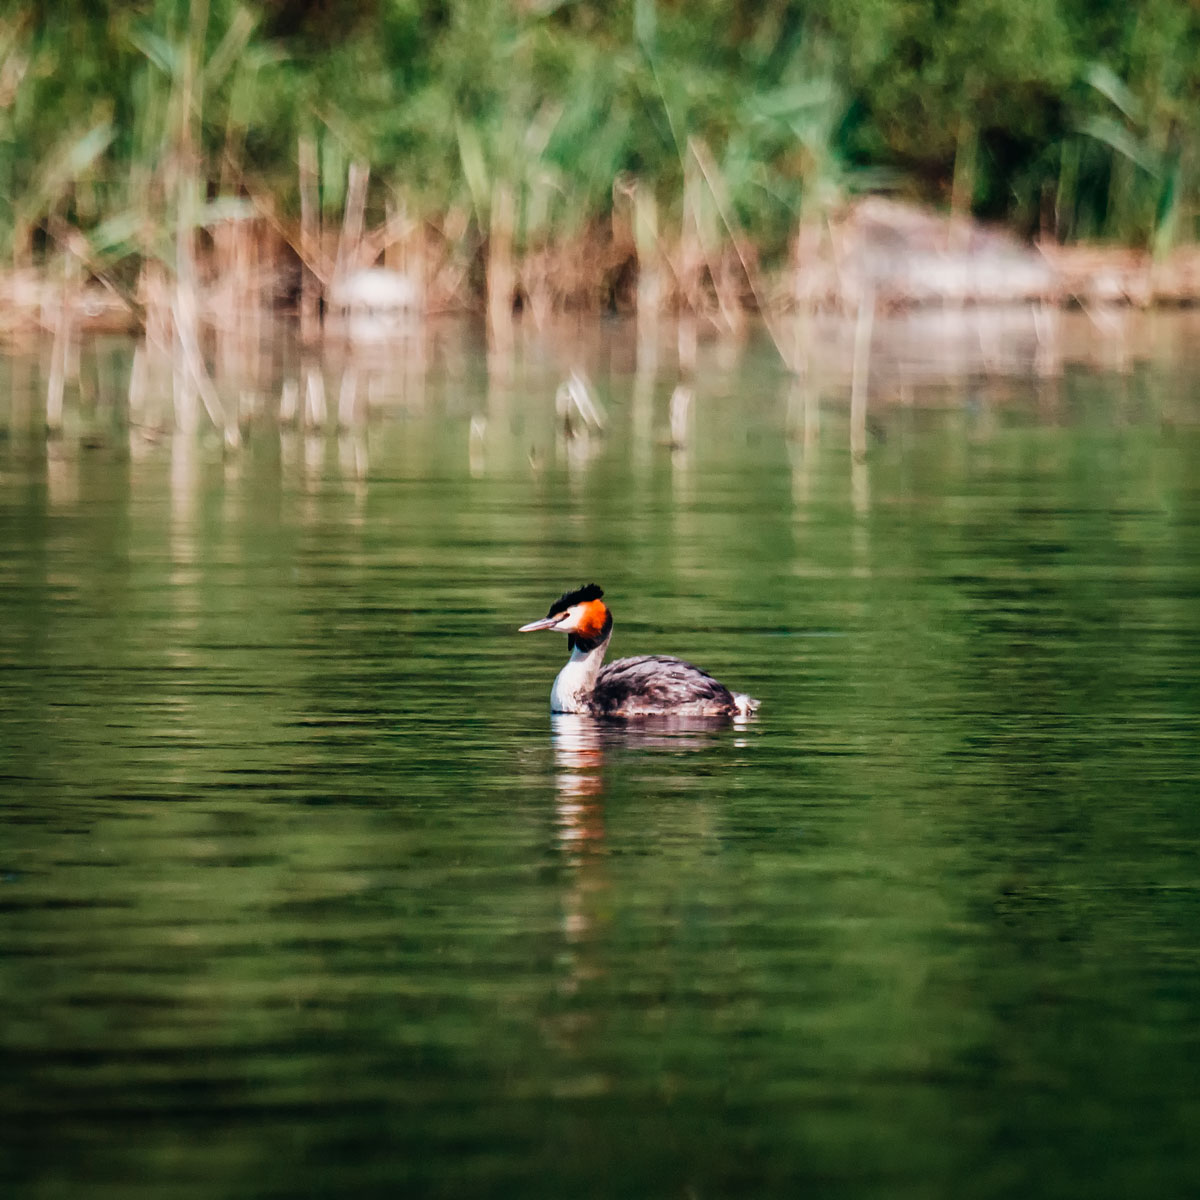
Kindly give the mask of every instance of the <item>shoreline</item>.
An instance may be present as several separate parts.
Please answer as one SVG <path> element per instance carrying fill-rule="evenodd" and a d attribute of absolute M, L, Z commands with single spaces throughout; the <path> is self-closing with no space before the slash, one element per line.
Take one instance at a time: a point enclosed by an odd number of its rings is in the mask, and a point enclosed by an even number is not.
<path fill-rule="evenodd" d="M 1103 244 L 1025 243 L 1004 229 L 876 196 L 863 198 L 823 224 L 797 229 L 788 263 L 760 269 L 752 240 L 739 236 L 702 245 L 657 238 L 639 247 L 631 233 L 611 226 L 529 252 L 493 243 L 452 245 L 432 227 L 388 239 L 385 230 L 365 230 L 355 246 L 339 245 L 319 255 L 320 273 L 303 261 L 293 241 L 256 218 L 227 223 L 196 242 L 181 270 L 145 261 L 132 285 L 92 271 L 68 250 L 43 264 L 0 272 L 0 339 L 62 330 L 123 332 L 170 339 L 183 322 L 220 330 L 255 320 L 298 316 L 306 342 L 344 331 L 364 318 L 380 324 L 463 312 L 486 316 L 492 342 L 502 350 L 516 324 L 531 322 L 540 328 L 565 315 L 691 317 L 719 332 L 733 332 L 755 313 L 768 321 L 794 312 L 855 311 L 866 301 L 881 309 L 1041 304 L 1057 307 L 1186 307 L 1200 304 L 1200 244 L 1180 246 L 1160 256 L 1133 247 Z"/>

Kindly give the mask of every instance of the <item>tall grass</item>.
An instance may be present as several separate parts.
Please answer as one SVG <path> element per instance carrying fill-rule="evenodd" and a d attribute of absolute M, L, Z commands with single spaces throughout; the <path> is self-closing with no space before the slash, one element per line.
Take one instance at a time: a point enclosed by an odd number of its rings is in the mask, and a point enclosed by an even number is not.
<path fill-rule="evenodd" d="M 433 306 L 484 302 L 496 329 L 516 305 L 536 320 L 568 308 L 670 305 L 733 327 L 746 303 L 764 303 L 763 271 L 790 263 L 850 191 L 886 186 L 1062 238 L 1108 238 L 1161 250 L 1196 237 L 1200 210 L 1200 9 L 1163 0 L 1083 11 L 1033 0 L 962 0 L 944 13 L 891 0 L 655 3 L 540 5 L 453 0 L 434 7 L 378 0 L 362 5 L 269 4 L 262 0 L 141 0 L 127 5 L 18 5 L 0 19 L 0 260 L 18 269 L 68 256 L 142 320 L 157 296 L 195 289 L 201 309 L 217 284 L 223 289 L 206 318 L 252 303 L 300 294 L 311 321 L 332 277 L 352 259 L 403 261 Z"/>

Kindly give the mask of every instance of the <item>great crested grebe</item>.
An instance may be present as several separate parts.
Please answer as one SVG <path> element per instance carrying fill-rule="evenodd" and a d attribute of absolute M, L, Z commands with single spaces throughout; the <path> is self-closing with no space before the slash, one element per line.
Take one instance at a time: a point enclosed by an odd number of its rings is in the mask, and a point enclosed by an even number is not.
<path fill-rule="evenodd" d="M 546 617 L 522 626 L 518 632 L 546 630 L 567 633 L 570 658 L 556 678 L 551 693 L 551 712 L 611 716 L 640 716 L 659 715 L 747 717 L 757 711 L 759 700 L 731 691 L 708 674 L 677 658 L 657 655 L 635 656 L 601 666 L 613 629 L 612 613 L 602 601 L 603 590 L 593 583 L 563 595 L 553 602 Z"/>

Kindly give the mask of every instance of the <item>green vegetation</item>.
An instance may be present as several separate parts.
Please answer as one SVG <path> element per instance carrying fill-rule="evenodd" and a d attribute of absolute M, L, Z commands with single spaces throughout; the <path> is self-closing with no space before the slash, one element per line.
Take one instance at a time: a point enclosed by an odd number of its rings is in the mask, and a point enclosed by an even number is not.
<path fill-rule="evenodd" d="M 475 299 L 491 271 L 508 271 L 524 302 L 562 305 L 628 302 L 649 228 L 669 270 L 670 294 L 683 299 L 702 274 L 720 294 L 723 279 L 785 260 L 796 223 L 820 218 L 851 192 L 874 186 L 1006 222 L 1025 233 L 1166 249 L 1197 237 L 1200 208 L 1200 8 L 1183 0 L 1150 0 L 1141 6 L 1072 0 L 861 0 L 591 3 L 381 0 L 284 3 L 280 0 L 153 0 L 107 5 L 39 0 L 0 17 L 0 258 L 18 268 L 65 257 L 130 298 L 153 265 L 186 274 L 193 255 L 211 272 L 222 227 L 247 231 L 283 262 L 287 244 L 327 283 L 344 220 L 387 232 L 371 251 L 414 229 L 453 297 Z M 366 193 L 354 199 L 352 163 L 370 167 Z M 306 186 L 315 205 L 302 229 Z"/>

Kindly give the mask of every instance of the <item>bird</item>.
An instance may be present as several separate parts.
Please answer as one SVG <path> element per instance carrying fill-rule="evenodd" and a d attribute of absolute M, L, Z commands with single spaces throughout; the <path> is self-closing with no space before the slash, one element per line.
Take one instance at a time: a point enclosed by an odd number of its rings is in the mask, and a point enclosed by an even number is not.
<path fill-rule="evenodd" d="M 550 631 L 567 633 L 570 658 L 554 681 L 551 693 L 551 711 L 604 717 L 691 716 L 747 718 L 756 712 L 760 701 L 729 689 L 705 672 L 679 658 L 661 655 L 645 655 L 621 659 L 602 667 L 603 659 L 613 633 L 613 616 L 598 585 L 591 583 L 563 594 L 551 604 L 546 617 L 519 627 L 518 632 Z"/>

